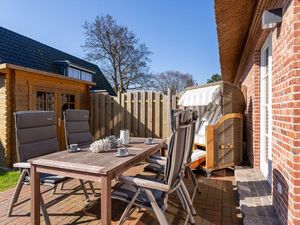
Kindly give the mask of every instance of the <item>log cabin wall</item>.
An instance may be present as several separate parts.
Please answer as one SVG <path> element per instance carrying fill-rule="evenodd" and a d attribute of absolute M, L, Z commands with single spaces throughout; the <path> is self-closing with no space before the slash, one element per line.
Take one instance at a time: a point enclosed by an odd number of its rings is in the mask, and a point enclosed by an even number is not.
<path fill-rule="evenodd" d="M 8 137 L 8 126 L 6 125 L 10 123 L 10 119 L 8 117 L 9 105 L 10 103 L 6 102 L 9 100 L 10 92 L 6 87 L 11 85 L 11 82 L 9 76 L 10 70 L 7 70 L 6 73 L 1 73 L 0 76 L 0 119 L 1 123 L 0 124 L 0 166 L 4 166 L 13 159 L 11 159 L 11 155 L 7 150 L 7 146 L 11 146 L 11 141 Z"/>
<path fill-rule="evenodd" d="M 38 99 L 37 94 L 50 93 L 54 101 L 50 103 L 45 101 L 44 105 L 49 104 L 44 110 L 55 110 L 57 117 L 57 134 L 61 149 L 65 148 L 62 114 L 62 108 L 74 107 L 76 109 L 89 109 L 89 85 L 85 82 L 77 81 L 73 79 L 69 79 L 64 77 L 60 78 L 59 76 L 46 76 L 43 74 L 34 73 L 20 70 L 7 70 L 6 75 L 0 76 L 0 142 L 0 166 L 10 166 L 17 161 L 14 126 L 13 112 L 28 110 L 36 110 L 40 109 L 37 103 Z M 48 107 L 51 103 L 52 107 Z"/>

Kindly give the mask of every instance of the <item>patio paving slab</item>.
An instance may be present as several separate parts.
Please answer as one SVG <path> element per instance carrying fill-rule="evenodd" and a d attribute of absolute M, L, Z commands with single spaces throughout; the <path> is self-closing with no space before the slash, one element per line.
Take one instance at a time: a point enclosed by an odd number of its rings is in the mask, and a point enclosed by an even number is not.
<path fill-rule="evenodd" d="M 276 214 L 275 210 L 272 204 L 272 199 L 271 188 L 267 181 L 264 177 L 262 173 L 259 169 L 254 169 L 246 166 L 242 167 L 236 168 L 235 173 L 235 178 L 237 185 L 241 211 L 244 218 L 243 221 L 245 225 L 280 225 L 279 219 Z"/>
<path fill-rule="evenodd" d="M 195 219 L 197 225 L 242 225 L 242 220 L 238 201 L 237 190 L 235 184 L 233 171 L 223 170 L 213 173 L 209 179 L 198 174 L 196 176 L 199 182 L 202 193 L 196 195 L 194 205 L 197 212 Z M 52 224 L 87 224 L 91 225 L 102 224 L 99 219 L 92 216 L 87 216 L 83 211 L 85 199 L 82 191 L 79 186 L 79 181 L 74 179 L 65 184 L 63 190 L 58 190 L 54 196 L 50 187 L 42 187 L 43 196 L 50 218 Z M 0 224 L 18 225 L 20 224 L 25 225 L 30 224 L 30 190 L 29 186 L 25 186 L 21 193 L 17 206 L 14 208 L 12 217 L 7 217 L 7 209 L 14 189 L 11 189 L 0 193 Z M 176 194 L 171 194 L 169 201 L 169 206 L 166 215 L 170 224 L 179 225 L 184 224 L 186 213 L 182 209 L 178 200 Z M 123 225 L 157 225 L 159 224 L 154 214 L 143 209 L 139 211 L 135 210 Z M 113 199 L 112 210 L 112 224 L 116 224 L 127 204 Z M 144 165 L 139 165 L 126 172 L 126 175 L 130 175 L 141 174 L 150 176 L 152 174 L 143 172 Z M 99 203 L 92 207 L 88 212 L 99 213 Z M 190 180 L 186 179 L 186 183 L 191 193 L 193 186 Z M 99 193 L 99 185 L 95 184 L 96 191 Z M 43 224 L 43 217 L 40 218 Z"/>

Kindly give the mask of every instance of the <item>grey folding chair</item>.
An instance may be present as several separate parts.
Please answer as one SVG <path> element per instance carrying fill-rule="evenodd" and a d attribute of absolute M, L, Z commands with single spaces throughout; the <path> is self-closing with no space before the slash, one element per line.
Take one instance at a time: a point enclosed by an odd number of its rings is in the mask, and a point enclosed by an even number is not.
<path fill-rule="evenodd" d="M 190 224 L 195 224 L 192 211 L 190 206 L 191 202 L 188 195 L 186 195 L 187 191 L 185 186 L 182 180 L 184 176 L 185 170 L 186 145 L 188 144 L 187 140 L 188 128 L 188 122 L 184 120 L 185 110 L 174 115 L 173 131 L 168 147 L 168 154 L 165 166 L 165 173 L 164 180 L 151 180 L 144 178 L 124 176 L 119 177 L 120 182 L 114 189 L 112 196 L 114 199 L 118 199 L 122 201 L 129 202 L 118 224 L 122 224 L 129 214 L 132 206 L 136 206 L 142 208 L 150 209 L 154 211 L 161 225 L 167 225 L 168 223 L 164 213 L 167 209 L 168 195 L 173 192 L 176 191 L 183 207 L 188 213 L 186 224 L 189 220 Z"/>
<path fill-rule="evenodd" d="M 88 146 L 93 142 L 93 138 L 90 132 L 89 121 L 89 111 L 87 110 L 83 110 L 75 109 L 77 110 L 67 109 L 64 113 L 64 119 L 66 144 L 67 146 L 71 144 L 78 144 L 79 147 L 83 147 Z"/>
<path fill-rule="evenodd" d="M 88 110 L 72 109 L 67 109 L 64 113 L 64 120 L 65 136 L 66 146 L 68 146 L 71 144 L 78 144 L 78 147 L 87 147 L 94 141 L 90 132 L 89 121 L 89 112 Z M 92 182 L 88 181 L 88 182 L 93 193 L 94 194 L 96 193 L 93 185 Z"/>
<path fill-rule="evenodd" d="M 185 160 L 185 166 L 187 174 L 188 174 L 192 181 L 194 185 L 194 188 L 191 199 L 193 201 L 197 192 L 200 193 L 201 193 L 199 185 L 195 176 L 190 167 L 190 166 L 192 159 L 193 147 L 194 143 L 195 131 L 195 125 L 197 121 L 198 117 L 198 112 L 195 110 L 190 110 L 189 116 L 190 123 L 189 125 L 187 139 L 188 137 L 188 142 L 187 149 L 186 153 L 187 153 Z"/>
<path fill-rule="evenodd" d="M 30 182 L 30 165 L 27 161 L 30 159 L 55 152 L 59 151 L 59 145 L 57 139 L 57 130 L 55 120 L 55 113 L 52 111 L 22 111 L 14 113 L 15 120 L 16 146 L 18 162 L 13 165 L 15 168 L 19 168 L 21 175 L 16 186 L 8 211 L 8 216 L 11 216 L 14 205 L 17 201 L 23 185 Z M 40 181 L 42 185 L 54 186 L 53 187 L 54 192 L 59 183 L 61 184 L 69 178 L 42 173 L 40 176 Z M 41 197 L 41 209 L 47 224 L 51 224 L 43 200 Z M 85 193 L 86 191 L 82 180 L 79 180 Z M 88 200 L 87 193 L 85 195 Z"/>
<path fill-rule="evenodd" d="M 192 181 L 194 185 L 194 190 L 193 190 L 191 199 L 193 201 L 197 192 L 201 193 L 199 185 L 196 179 L 194 174 L 189 166 L 190 166 L 192 153 L 193 153 L 193 148 L 195 132 L 195 126 L 198 116 L 198 114 L 196 110 L 185 109 L 185 115 L 184 113 L 185 118 L 184 119 L 185 121 L 189 121 L 188 124 L 188 128 L 187 143 L 189 143 L 185 146 L 187 147 L 186 152 L 185 162 L 186 173 L 190 176 L 188 176 Z M 148 162 L 152 165 L 148 167 L 154 172 L 158 174 L 157 177 L 163 173 L 164 172 L 163 168 L 167 159 L 168 158 L 157 155 L 153 155 L 152 157 L 148 159 Z M 183 111 L 182 109 L 178 109 L 173 112 L 173 114 L 176 113 Z M 171 121 L 171 125 L 172 127 L 172 123 Z M 173 118 L 172 115 L 171 118 Z"/>
<path fill-rule="evenodd" d="M 59 151 L 59 146 L 57 140 L 56 128 L 55 121 L 55 113 L 47 111 L 25 111 L 21 112 L 16 112 L 14 115 L 15 119 L 16 141 L 16 145 L 18 160 L 19 162 L 14 164 L 13 166 L 20 169 L 21 175 L 19 179 L 12 198 L 11 203 L 8 210 L 8 216 L 11 216 L 13 208 L 18 199 L 20 193 L 22 188 L 23 184 L 30 181 L 30 165 L 27 160 L 44 155 Z M 40 174 L 40 180 L 41 184 L 46 185 L 55 186 L 59 183 L 67 179 L 66 177 L 56 176 L 49 174 Z M 43 200 L 41 196 L 41 209 L 45 219 L 46 224 L 51 224 Z"/>

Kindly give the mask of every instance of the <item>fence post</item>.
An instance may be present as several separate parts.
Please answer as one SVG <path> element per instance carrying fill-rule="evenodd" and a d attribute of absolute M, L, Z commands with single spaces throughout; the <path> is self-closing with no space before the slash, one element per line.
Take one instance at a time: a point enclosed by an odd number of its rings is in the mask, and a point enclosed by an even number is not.
<path fill-rule="evenodd" d="M 131 127 L 132 129 L 131 123 L 132 125 L 132 97 L 131 93 L 128 93 L 126 94 L 127 98 L 127 106 L 126 104 L 127 111 L 125 117 L 126 115 L 126 128 L 131 131 L 132 130 Z"/>
<path fill-rule="evenodd" d="M 94 133 L 95 135 L 94 128 L 94 123 L 93 125 L 94 117 L 94 96 L 91 92 L 90 95 L 90 99 L 89 97 L 90 101 L 90 122 L 89 120 L 90 127 L 90 131 L 93 136 L 93 138 L 95 138 Z"/>
<path fill-rule="evenodd" d="M 99 93 L 95 93 L 94 98 L 94 115 L 98 115 L 94 117 L 94 132 L 95 132 L 94 134 L 96 139 L 99 139 L 101 135 L 100 133 L 99 124 L 100 126 L 99 115 L 99 95 L 100 95 Z"/>
<path fill-rule="evenodd" d="M 163 134 L 163 138 L 167 138 L 170 134 L 170 118 L 172 106 L 172 98 L 171 91 L 169 88 L 167 91 L 167 95 L 164 95 L 165 100 L 164 103 L 164 111 L 163 116 L 164 121 L 163 126 L 164 124 Z"/>
<path fill-rule="evenodd" d="M 141 92 L 140 101 L 140 115 L 139 132 L 139 136 L 141 137 L 145 137 L 146 135 L 145 131 L 146 131 L 146 101 L 146 95 L 145 91 L 143 91 Z"/>
<path fill-rule="evenodd" d="M 105 95 L 101 94 L 100 93 L 99 100 L 101 100 L 97 103 L 100 105 L 100 113 L 97 115 L 101 118 L 99 118 L 100 134 L 102 138 L 103 137 L 105 136 L 105 120 L 106 116 L 105 109 Z"/>
<path fill-rule="evenodd" d="M 120 92 L 118 92 L 116 97 L 113 98 L 113 102 L 114 108 L 113 106 L 114 118 L 113 116 L 114 122 L 113 130 L 112 134 L 117 135 L 119 130 L 120 130 L 121 125 L 120 124 L 121 114 L 120 116 L 121 111 L 120 107 L 121 103 Z"/>
<path fill-rule="evenodd" d="M 120 108 L 121 106 L 120 112 L 121 116 L 120 114 L 120 129 L 125 129 L 125 111 L 126 113 L 125 104 L 125 94 L 121 94 L 120 92 Z"/>
<path fill-rule="evenodd" d="M 153 137 L 154 134 L 153 129 L 154 128 L 153 123 L 153 119 L 155 118 L 153 113 L 153 93 L 151 90 L 149 93 L 148 91 L 147 102 L 148 100 L 147 109 L 147 136 L 149 137 Z"/>
<path fill-rule="evenodd" d="M 160 93 L 155 93 L 154 100 L 154 108 L 155 106 L 154 110 L 155 114 L 154 112 L 154 133 L 155 137 L 159 138 L 160 136 L 160 116 L 161 118 L 160 113 Z"/>

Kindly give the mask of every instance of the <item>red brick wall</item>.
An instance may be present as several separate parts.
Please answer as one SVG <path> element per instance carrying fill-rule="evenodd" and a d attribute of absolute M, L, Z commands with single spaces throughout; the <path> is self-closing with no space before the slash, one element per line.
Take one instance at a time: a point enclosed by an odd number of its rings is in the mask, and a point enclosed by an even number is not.
<path fill-rule="evenodd" d="M 292 1 L 276 1 L 283 4 L 283 21 L 281 25 L 273 30 L 272 37 L 272 47 L 273 55 L 272 74 L 273 78 L 272 83 L 272 127 L 273 177 L 273 202 L 280 219 L 283 224 L 300 224 L 300 1 L 294 0 Z M 260 137 L 260 59 L 260 49 L 266 38 L 266 32 L 263 32 L 262 36 L 258 37 L 256 46 L 251 55 L 247 60 L 247 65 L 243 68 L 240 83 L 242 87 L 247 90 L 246 128 L 246 134 L 249 159 L 254 167 L 259 167 Z M 282 185 L 282 195 L 277 190 L 278 184 Z"/>
<path fill-rule="evenodd" d="M 246 128 L 247 151 L 248 158 L 253 166 L 258 169 L 259 165 L 259 161 L 260 129 L 259 118 L 260 108 L 259 101 L 260 103 L 259 88 L 260 88 L 259 83 L 260 82 L 259 77 L 259 69 L 260 69 L 259 65 L 260 51 L 255 51 L 249 59 L 243 75 L 241 79 L 242 88 L 246 88 L 246 95 L 247 97 L 246 102 L 247 106 L 245 114 L 246 121 L 246 125 L 247 129 Z"/>

